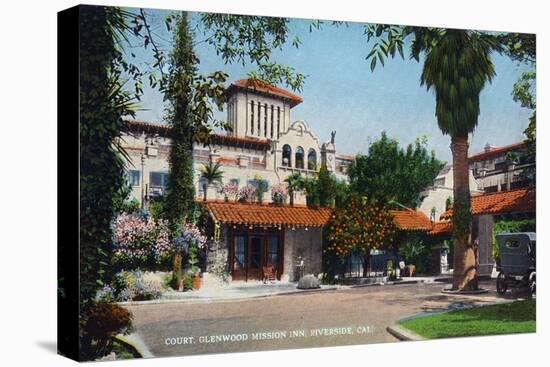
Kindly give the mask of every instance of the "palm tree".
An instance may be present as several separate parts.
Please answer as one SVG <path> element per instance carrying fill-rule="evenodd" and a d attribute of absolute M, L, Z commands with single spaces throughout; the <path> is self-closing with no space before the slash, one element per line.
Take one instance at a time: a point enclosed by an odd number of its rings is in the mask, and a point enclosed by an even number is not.
<path fill-rule="evenodd" d="M 371 70 L 376 66 L 376 56 L 383 63 L 384 54 L 394 56 L 396 48 L 403 57 L 403 39 L 412 34 L 411 57 L 419 61 L 421 54 L 426 54 L 421 77 L 421 84 L 434 91 L 436 98 L 436 116 L 440 130 L 451 137 L 451 150 L 453 159 L 454 197 L 453 205 L 454 245 L 454 257 L 453 290 L 467 291 L 477 289 L 478 285 L 477 278 L 475 249 L 471 239 L 472 220 L 470 204 L 468 149 L 468 137 L 477 126 L 480 109 L 479 104 L 479 96 L 487 81 L 491 81 L 496 72 L 490 56 L 492 51 L 502 52 L 501 44 L 496 36 L 479 32 L 462 30 L 387 26 L 373 26 L 368 33 L 369 37 L 379 37 L 383 33 L 387 33 L 387 39 L 382 42 L 383 46 L 375 45 L 368 57 L 372 57 Z"/>
<path fill-rule="evenodd" d="M 288 188 L 287 188 L 289 196 L 290 204 L 291 206 L 294 205 L 294 196 L 295 192 L 300 191 L 304 189 L 304 180 L 302 176 L 301 176 L 299 172 L 295 172 L 290 175 L 283 180 L 288 184 Z"/>
<path fill-rule="evenodd" d="M 457 30 L 447 30 L 435 46 L 427 51 L 420 82 L 426 85 L 427 89 L 433 88 L 436 95 L 436 114 L 439 128 L 443 133 L 451 136 L 451 149 L 453 161 L 454 196 L 453 213 L 454 237 L 454 247 L 455 251 L 453 285 L 453 290 L 472 290 L 478 288 L 475 251 L 471 237 L 472 218 L 470 204 L 468 148 L 468 137 L 477 126 L 480 109 L 479 104 L 479 96 L 487 81 L 490 81 L 495 74 L 494 66 L 491 60 L 492 43 L 486 41 L 482 35 L 472 32 Z"/>
<path fill-rule="evenodd" d="M 218 162 L 215 163 L 210 160 L 208 163 L 199 168 L 201 174 L 201 178 L 205 179 L 206 183 L 203 188 L 204 188 L 204 193 L 203 200 L 206 201 L 207 199 L 207 187 L 216 182 L 221 183 L 223 176 L 224 172 L 220 169 L 221 167 L 220 163 Z"/>

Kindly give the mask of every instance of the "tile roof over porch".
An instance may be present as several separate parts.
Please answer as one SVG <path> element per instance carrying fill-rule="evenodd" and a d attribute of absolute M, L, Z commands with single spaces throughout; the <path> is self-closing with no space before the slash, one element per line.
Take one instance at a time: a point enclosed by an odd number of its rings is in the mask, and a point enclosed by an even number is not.
<path fill-rule="evenodd" d="M 397 227 L 402 230 L 420 230 L 429 231 L 432 227 L 432 223 L 430 219 L 423 212 L 410 209 L 402 209 L 398 210 L 390 210 L 390 213 L 394 216 L 394 221 Z"/>
<path fill-rule="evenodd" d="M 515 213 L 534 213 L 536 210 L 536 187 L 531 187 L 512 190 L 481 194 L 472 196 L 471 201 L 471 210 L 473 215 L 489 214 L 498 215 L 496 214 Z M 441 215 L 441 219 L 452 218 L 453 209 L 449 209 Z"/>
<path fill-rule="evenodd" d="M 328 208 L 315 208 L 298 205 L 291 206 L 287 205 L 231 202 L 211 201 L 206 203 L 206 206 L 214 220 L 224 223 L 232 224 L 255 225 L 281 225 L 304 226 L 324 226 L 331 216 L 332 210 Z"/>
<path fill-rule="evenodd" d="M 231 224 L 254 225 L 317 226 L 322 226 L 326 224 L 332 215 L 332 209 L 328 208 L 310 207 L 299 205 L 289 206 L 291 205 L 269 204 L 248 203 L 217 201 L 210 201 L 205 204 L 213 219 L 219 222 Z M 404 230 L 420 230 L 429 231 L 432 227 L 431 221 L 424 213 L 410 209 L 390 210 L 398 229 Z"/>
<path fill-rule="evenodd" d="M 535 213 L 536 209 L 536 187 L 524 188 L 508 191 L 504 191 L 477 195 L 471 198 L 472 215 L 490 214 L 494 215 L 520 213 Z M 452 233 L 453 227 L 452 220 L 452 208 L 441 214 L 442 221 L 435 223 L 428 234 L 433 236 Z"/>

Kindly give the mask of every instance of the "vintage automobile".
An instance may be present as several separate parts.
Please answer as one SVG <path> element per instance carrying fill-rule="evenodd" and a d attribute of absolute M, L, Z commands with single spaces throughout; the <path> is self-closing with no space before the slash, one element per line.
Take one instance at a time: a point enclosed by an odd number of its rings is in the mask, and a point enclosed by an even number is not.
<path fill-rule="evenodd" d="M 507 233 L 497 234 L 496 239 L 499 249 L 500 254 L 497 260 L 497 271 L 498 271 L 496 288 L 499 294 L 504 294 L 508 288 L 515 287 L 529 287 L 532 295 L 536 293 L 536 234 L 532 232 L 523 232 L 521 233 Z"/>

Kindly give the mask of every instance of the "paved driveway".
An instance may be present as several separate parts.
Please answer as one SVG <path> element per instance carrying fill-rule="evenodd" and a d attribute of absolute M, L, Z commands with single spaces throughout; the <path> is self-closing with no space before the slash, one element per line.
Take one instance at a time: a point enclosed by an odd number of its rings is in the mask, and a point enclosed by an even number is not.
<path fill-rule="evenodd" d="M 131 305 L 125 306 L 133 312 L 136 333 L 155 356 L 164 356 L 248 351 L 359 344 L 397 341 L 384 329 L 399 319 L 416 313 L 442 310 L 499 301 L 494 290 L 494 283 L 482 283 L 482 287 L 492 290 L 487 294 L 472 296 L 445 295 L 440 292 L 443 284 L 411 284 L 330 290 L 316 293 L 283 295 L 263 298 L 195 304 L 184 304 L 180 303 Z"/>

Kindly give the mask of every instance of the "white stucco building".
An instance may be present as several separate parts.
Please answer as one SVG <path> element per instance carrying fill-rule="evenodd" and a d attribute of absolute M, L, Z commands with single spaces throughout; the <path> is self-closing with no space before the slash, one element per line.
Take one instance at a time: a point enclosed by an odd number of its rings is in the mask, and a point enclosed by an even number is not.
<path fill-rule="evenodd" d="M 447 209 L 447 201 L 453 199 L 453 189 L 454 185 L 453 168 L 451 164 L 446 164 L 440 171 L 434 181 L 433 185 L 428 187 L 421 193 L 422 201 L 418 209 L 427 215 L 434 222 L 439 221 L 440 217 Z M 469 184 L 471 193 L 475 193 L 479 192 L 477 183 L 473 175 L 471 169 L 469 172 Z"/>
<path fill-rule="evenodd" d="M 283 183 L 285 178 L 295 171 L 304 176 L 311 176 L 317 172 L 322 162 L 326 163 L 327 169 L 335 174 L 338 179 L 347 179 L 346 169 L 354 157 L 347 155 L 337 155 L 334 135 L 324 143 L 317 137 L 306 121 L 291 121 L 291 109 L 302 102 L 302 98 L 286 90 L 248 79 L 234 81 L 226 90 L 227 106 L 227 121 L 231 127 L 231 131 L 213 136 L 209 145 L 197 144 L 194 147 L 195 184 L 197 196 L 202 197 L 206 186 L 200 177 L 199 168 L 210 160 L 220 163 L 223 174 L 223 184 L 232 183 L 242 187 L 250 183 L 256 178 L 266 180 L 269 186 Z M 130 157 L 129 175 L 134 197 L 141 202 L 155 196 L 163 194 L 166 188 L 169 168 L 168 158 L 170 145 L 169 138 L 169 128 L 165 125 L 133 120 L 127 121 L 123 136 L 122 143 Z M 220 187 L 208 187 L 208 199 L 223 199 Z M 295 203 L 305 203 L 305 194 L 297 193 Z M 266 203 L 272 199 L 269 191 L 263 196 Z"/>

